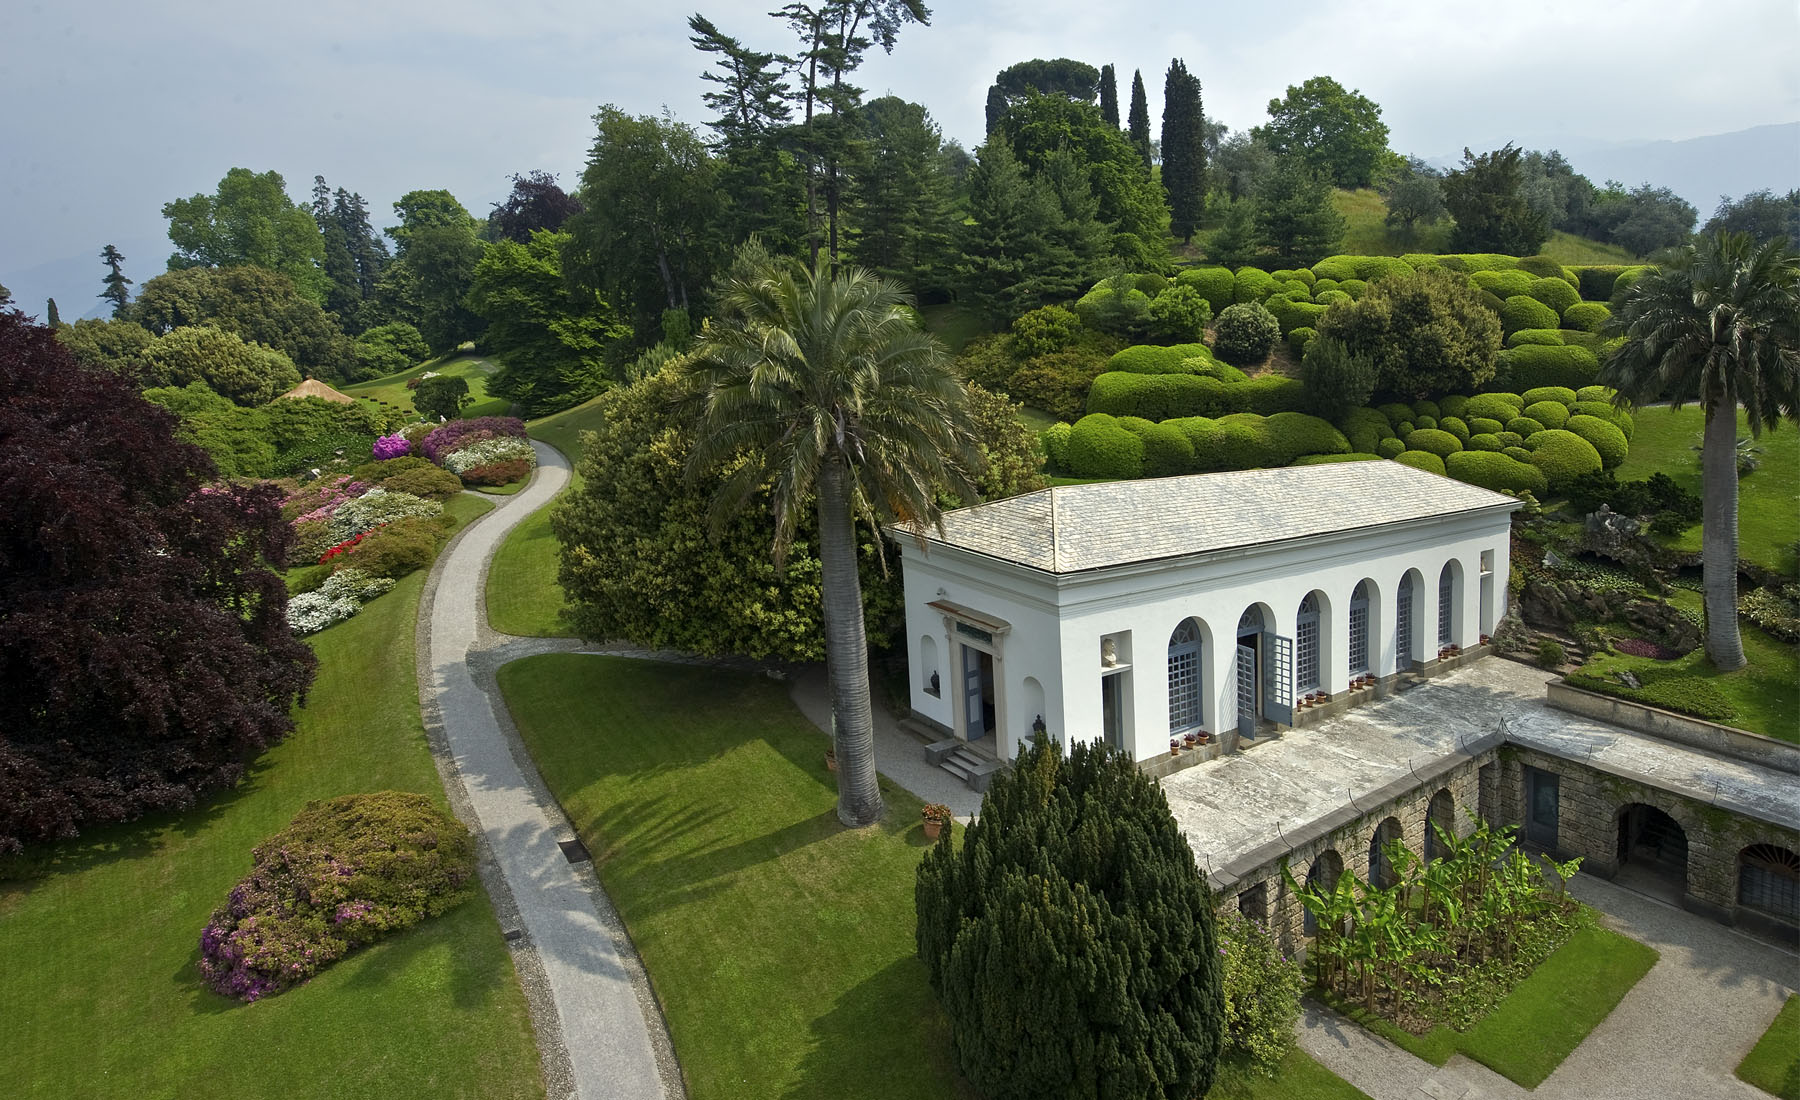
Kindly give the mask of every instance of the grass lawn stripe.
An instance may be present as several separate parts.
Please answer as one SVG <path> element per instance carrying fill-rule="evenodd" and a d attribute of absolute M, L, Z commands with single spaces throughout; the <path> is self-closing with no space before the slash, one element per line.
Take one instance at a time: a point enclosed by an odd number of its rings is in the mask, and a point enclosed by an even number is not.
<path fill-rule="evenodd" d="M 1736 1075 L 1748 1083 L 1783 1100 L 1800 1100 L 1800 997 L 1790 995 L 1769 1028 L 1736 1069 Z"/>

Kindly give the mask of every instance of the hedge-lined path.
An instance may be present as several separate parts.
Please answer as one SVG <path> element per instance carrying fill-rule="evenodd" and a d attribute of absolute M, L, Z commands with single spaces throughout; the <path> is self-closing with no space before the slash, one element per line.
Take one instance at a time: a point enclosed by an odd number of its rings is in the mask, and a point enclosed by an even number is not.
<path fill-rule="evenodd" d="M 1528 1091 L 1459 1053 L 1438 1068 L 1375 1036 L 1337 1014 L 1309 1002 L 1300 1024 L 1300 1046 L 1324 1065 L 1377 1100 L 1414 1100 L 1461 1097 L 1470 1100 L 1659 1100 L 1768 1100 L 1767 1094 L 1735 1077 L 1734 1068 L 1761 1036 L 1800 981 L 1800 956 L 1678 908 L 1582 873 L 1570 883 L 1570 892 L 1602 913 L 1603 924 L 1651 946 L 1661 954 L 1657 963 L 1543 1083 Z"/>
<path fill-rule="evenodd" d="M 556 448 L 534 441 L 539 466 L 527 488 L 509 498 L 493 498 L 495 510 L 463 530 L 438 559 L 421 605 L 418 652 L 421 704 L 452 805 L 484 841 L 484 876 L 503 926 L 514 939 L 515 962 L 531 1005 L 549 1097 L 582 1100 L 677 1100 L 685 1094 L 663 1022 L 638 956 L 585 855 L 566 856 L 560 844 L 576 837 L 513 730 L 493 681 L 493 669 L 501 662 L 535 652 L 578 649 L 578 643 L 552 639 L 508 639 L 487 629 L 484 593 L 487 567 L 505 534 L 561 490 L 571 476 L 568 462 Z"/>

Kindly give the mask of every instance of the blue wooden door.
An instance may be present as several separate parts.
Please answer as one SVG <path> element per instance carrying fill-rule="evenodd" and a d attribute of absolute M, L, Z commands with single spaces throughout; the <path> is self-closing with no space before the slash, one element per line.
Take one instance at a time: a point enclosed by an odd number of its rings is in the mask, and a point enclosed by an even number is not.
<path fill-rule="evenodd" d="M 1236 680 L 1237 726 L 1240 735 L 1254 737 L 1257 717 L 1257 635 L 1239 638 L 1236 650 Z"/>
<path fill-rule="evenodd" d="M 984 688 L 982 671 L 981 652 L 969 646 L 962 646 L 965 705 L 965 726 L 968 740 L 976 740 L 987 734 L 984 710 Z"/>

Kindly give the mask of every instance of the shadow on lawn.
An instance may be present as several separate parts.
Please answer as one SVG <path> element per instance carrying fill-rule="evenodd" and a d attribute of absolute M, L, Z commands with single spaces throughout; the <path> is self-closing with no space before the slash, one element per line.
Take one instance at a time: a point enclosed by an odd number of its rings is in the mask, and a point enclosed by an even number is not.
<path fill-rule="evenodd" d="M 975 1099 L 976 1093 L 956 1070 L 951 1052 L 949 1025 L 930 990 L 926 967 L 911 955 L 898 959 L 843 994 L 828 1013 L 812 1021 L 810 1046 L 797 1071 L 797 1083 L 785 1093 L 787 1099 L 866 1096 Z"/>

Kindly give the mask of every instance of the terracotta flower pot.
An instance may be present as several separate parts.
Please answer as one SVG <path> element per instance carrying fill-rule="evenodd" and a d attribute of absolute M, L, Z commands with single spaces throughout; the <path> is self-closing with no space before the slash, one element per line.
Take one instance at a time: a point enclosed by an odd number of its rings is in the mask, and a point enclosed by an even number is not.
<path fill-rule="evenodd" d="M 943 827 L 943 823 L 936 820 L 924 820 L 923 825 L 926 838 L 934 841 L 940 837 Z"/>

